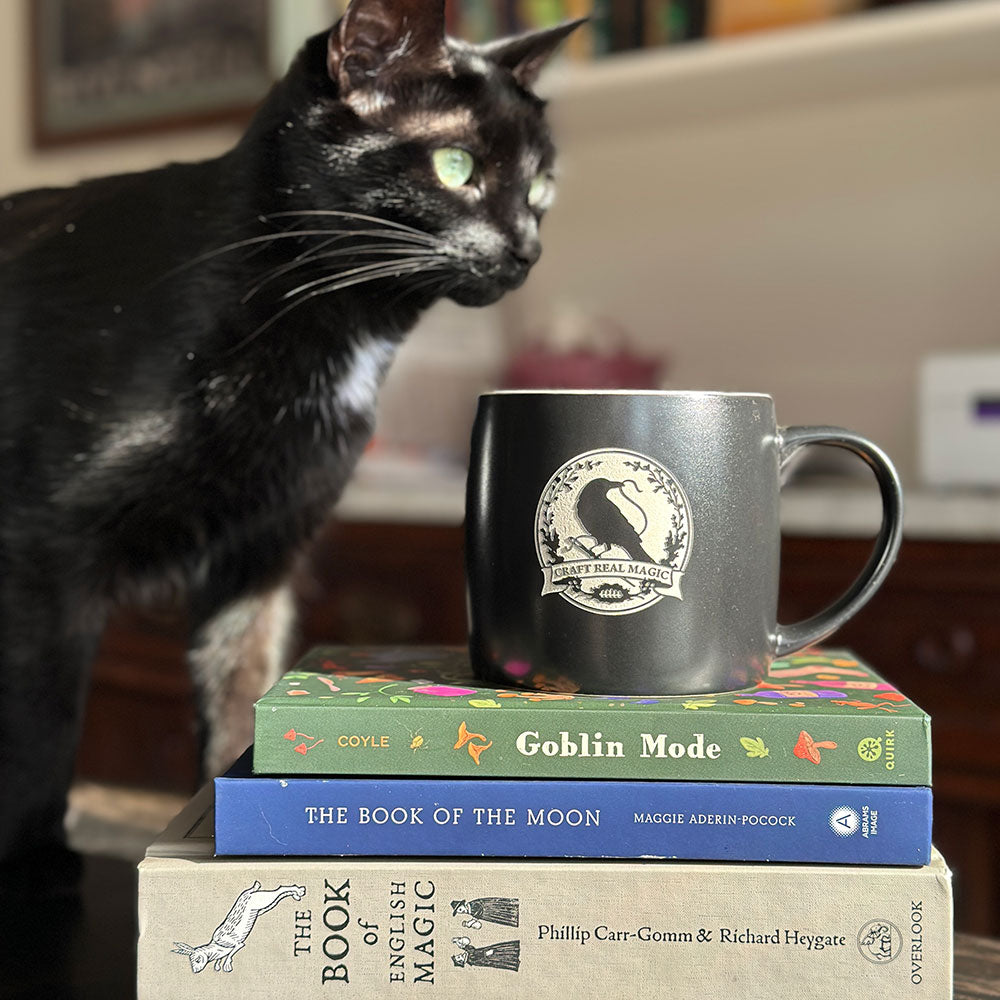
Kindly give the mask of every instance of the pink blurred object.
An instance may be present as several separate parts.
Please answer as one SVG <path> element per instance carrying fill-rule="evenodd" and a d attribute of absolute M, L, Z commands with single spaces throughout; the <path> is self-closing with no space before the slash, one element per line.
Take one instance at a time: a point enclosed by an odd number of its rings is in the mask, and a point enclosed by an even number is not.
<path fill-rule="evenodd" d="M 665 357 L 638 354 L 627 346 L 629 338 L 627 331 L 611 319 L 589 311 L 577 304 L 565 302 L 554 306 L 549 320 L 527 337 L 523 347 L 513 354 L 503 376 L 502 388 L 607 389 L 655 389 L 661 387 L 666 364 Z"/>
<path fill-rule="evenodd" d="M 591 388 L 656 389 L 661 385 L 664 363 L 662 359 L 639 356 L 623 348 L 611 353 L 602 353 L 590 348 L 579 348 L 563 352 L 555 352 L 543 345 L 533 345 L 522 350 L 512 358 L 503 378 L 503 388 Z"/>

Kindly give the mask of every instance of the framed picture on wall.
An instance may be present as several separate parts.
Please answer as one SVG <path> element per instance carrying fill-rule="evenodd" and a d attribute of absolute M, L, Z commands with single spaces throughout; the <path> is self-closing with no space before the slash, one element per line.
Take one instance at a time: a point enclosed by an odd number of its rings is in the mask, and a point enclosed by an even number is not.
<path fill-rule="evenodd" d="M 269 31 L 271 0 L 27 0 L 31 19 L 33 82 L 33 128 L 35 145 L 47 146 L 194 124 L 246 118 L 273 80 Z"/>

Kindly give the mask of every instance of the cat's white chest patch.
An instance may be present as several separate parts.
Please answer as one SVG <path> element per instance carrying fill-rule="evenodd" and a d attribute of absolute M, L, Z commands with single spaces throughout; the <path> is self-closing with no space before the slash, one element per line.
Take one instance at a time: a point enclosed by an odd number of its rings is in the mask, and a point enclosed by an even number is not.
<path fill-rule="evenodd" d="M 373 337 L 363 339 L 355 344 L 335 385 L 334 402 L 338 409 L 357 414 L 366 414 L 374 410 L 379 387 L 396 350 L 396 343 L 382 338 Z"/>

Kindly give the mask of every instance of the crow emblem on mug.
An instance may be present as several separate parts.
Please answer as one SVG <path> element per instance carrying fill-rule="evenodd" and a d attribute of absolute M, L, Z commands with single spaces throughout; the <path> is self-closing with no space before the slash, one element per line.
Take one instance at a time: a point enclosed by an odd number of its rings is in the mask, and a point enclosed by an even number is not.
<path fill-rule="evenodd" d="M 588 612 L 611 615 L 630 614 L 652 606 L 667 596 L 682 600 L 681 581 L 689 560 L 692 536 L 692 519 L 689 501 L 677 479 L 659 462 L 634 451 L 606 449 L 587 452 L 570 459 L 551 476 L 538 503 L 535 521 L 535 545 L 544 580 L 542 595 L 557 595 Z"/>

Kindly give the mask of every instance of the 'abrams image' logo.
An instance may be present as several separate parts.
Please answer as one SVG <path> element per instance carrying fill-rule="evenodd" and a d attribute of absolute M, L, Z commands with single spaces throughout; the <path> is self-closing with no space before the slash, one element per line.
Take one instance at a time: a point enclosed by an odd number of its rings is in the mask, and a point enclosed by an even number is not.
<path fill-rule="evenodd" d="M 860 827 L 860 818 L 857 812 L 849 806 L 845 805 L 833 810 L 829 818 L 829 825 L 832 831 L 840 837 L 846 838 L 855 834 Z"/>
<path fill-rule="evenodd" d="M 692 532 L 690 504 L 679 483 L 667 469 L 647 456 L 624 450 L 594 450 L 571 459 L 555 472 L 543 491 L 536 512 L 536 551 L 544 578 L 542 594 L 557 594 L 581 609 L 602 614 L 628 614 L 647 608 L 668 596 L 682 600 L 681 580 L 689 559 Z"/>

